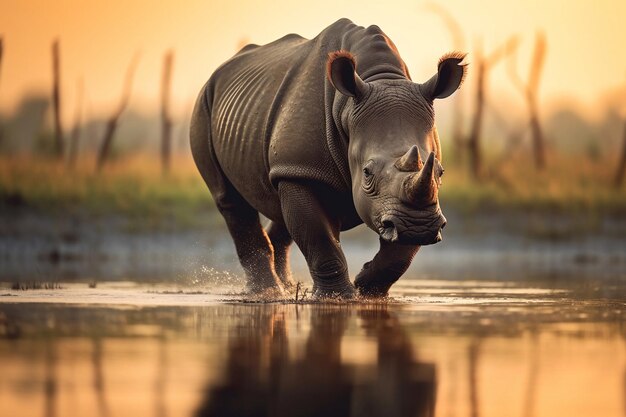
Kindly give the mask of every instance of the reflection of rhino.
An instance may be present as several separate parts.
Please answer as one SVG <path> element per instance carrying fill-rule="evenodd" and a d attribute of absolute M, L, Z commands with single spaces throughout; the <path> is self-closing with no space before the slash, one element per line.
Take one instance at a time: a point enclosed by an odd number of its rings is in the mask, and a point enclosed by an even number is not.
<path fill-rule="evenodd" d="M 439 242 L 446 221 L 439 207 L 438 190 L 443 172 L 441 148 L 434 122 L 434 100 L 450 96 L 460 85 L 464 77 L 463 54 L 448 54 L 439 61 L 436 74 L 422 84 L 411 81 L 405 64 L 393 43 L 378 26 L 362 27 L 342 18 L 310 40 L 291 34 L 264 46 L 248 45 L 214 72 L 198 97 L 191 121 L 191 149 L 196 164 L 228 226 L 251 290 L 279 289 L 293 284 L 286 261 L 288 248 L 293 239 L 304 254 L 314 282 L 313 295 L 353 297 L 356 287 L 350 282 L 345 258 L 339 243 L 340 232 L 364 223 L 380 236 L 380 251 L 356 278 L 355 283 L 361 294 L 371 296 L 385 295 L 390 287 L 406 270 L 420 246 Z M 266 232 L 259 223 L 259 212 L 272 221 Z"/>
<path fill-rule="evenodd" d="M 375 338 L 378 349 L 378 362 L 366 365 L 343 364 L 341 360 L 341 342 L 350 314 L 350 310 L 319 307 L 313 307 L 310 334 L 307 340 L 303 357 L 290 360 L 288 352 L 288 340 L 284 321 L 276 321 L 272 327 L 273 315 L 265 308 L 258 309 L 255 316 L 250 316 L 250 322 L 244 324 L 245 333 L 231 340 L 226 373 L 222 383 L 208 388 L 206 399 L 197 412 L 196 416 L 277 416 L 303 417 L 308 416 L 362 416 L 417 417 L 434 415 L 436 382 L 434 365 L 414 361 L 410 342 L 397 321 L 384 310 L 363 310 L 360 314 L 368 335 Z"/>

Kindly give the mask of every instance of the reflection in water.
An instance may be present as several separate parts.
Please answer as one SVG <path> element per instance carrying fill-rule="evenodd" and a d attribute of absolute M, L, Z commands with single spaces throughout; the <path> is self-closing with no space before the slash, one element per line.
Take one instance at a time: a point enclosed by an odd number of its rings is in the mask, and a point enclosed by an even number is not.
<path fill-rule="evenodd" d="M 468 349 L 469 379 L 469 393 L 470 415 L 472 417 L 480 417 L 478 397 L 478 379 L 477 374 L 480 349 L 480 340 L 474 340 L 470 342 Z"/>
<path fill-rule="evenodd" d="M 540 368 L 538 342 L 538 336 L 536 332 L 532 332 L 530 339 L 530 354 L 528 368 L 528 376 L 523 405 L 522 417 L 533 417 L 535 414 L 536 390 L 537 392 L 539 370 Z"/>
<path fill-rule="evenodd" d="M 45 417 L 56 417 L 56 405 L 58 385 L 57 370 L 57 351 L 56 346 L 53 340 L 49 339 L 45 341 L 45 380 L 44 384 L 45 388 L 44 390 L 45 394 Z"/>
<path fill-rule="evenodd" d="M 167 340 L 162 334 L 159 338 L 157 366 L 157 373 L 154 392 L 155 398 L 155 413 L 156 417 L 167 417 L 166 402 L 165 396 L 166 392 L 167 370 L 170 364 L 169 363 L 167 352 Z"/>
<path fill-rule="evenodd" d="M 566 299 L 553 301 L 543 298 L 541 304 L 517 302 L 455 305 L 431 303 L 372 305 L 300 305 L 225 303 L 183 307 L 127 308 L 0 303 L 0 416 L 31 416 L 157 417 L 178 416 L 358 416 L 519 417 L 584 415 L 608 417 L 625 417 L 626 335 L 624 303 Z"/>
<path fill-rule="evenodd" d="M 360 311 L 360 316 L 369 335 L 376 338 L 378 349 L 378 377 L 360 391 L 361 401 L 357 402 L 362 410 L 356 415 L 395 416 L 434 416 L 436 388 L 436 366 L 431 363 L 419 362 L 415 360 L 412 344 L 405 331 L 400 325 L 395 315 L 388 313 L 386 309 L 377 309 L 371 310 L 365 309 Z"/>
<path fill-rule="evenodd" d="M 434 415 L 436 384 L 435 365 L 414 360 L 412 344 L 396 318 L 383 307 L 359 310 L 358 315 L 367 336 L 374 339 L 378 353 L 375 364 L 354 364 L 342 359 L 342 339 L 353 313 L 353 309 L 337 307 L 322 307 L 311 310 L 310 331 L 302 355 L 296 357 L 290 354 L 288 333 L 283 315 L 266 309 L 259 309 L 230 341 L 225 375 L 221 383 L 208 389 L 206 398 L 195 415 L 204 417 L 223 416 L 354 416 L 426 417 Z"/>
<path fill-rule="evenodd" d="M 98 417 L 109 417 L 109 408 L 106 400 L 103 371 L 103 356 L 102 339 L 99 337 L 92 338 L 93 348 L 92 356 L 93 378 L 93 385 L 96 396 L 98 412 Z"/>

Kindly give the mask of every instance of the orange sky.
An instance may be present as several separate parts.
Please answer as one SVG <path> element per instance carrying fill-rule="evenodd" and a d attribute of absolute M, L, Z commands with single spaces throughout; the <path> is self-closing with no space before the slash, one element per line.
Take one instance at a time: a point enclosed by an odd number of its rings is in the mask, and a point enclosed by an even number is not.
<path fill-rule="evenodd" d="M 185 114 L 197 92 L 215 67 L 234 53 L 239 42 L 244 39 L 257 43 L 266 43 L 292 31 L 310 38 L 339 17 L 349 17 L 360 25 L 378 24 L 395 42 L 410 68 L 414 80 L 423 81 L 433 74 L 439 56 L 453 48 L 451 38 L 438 17 L 426 10 L 426 2 L 403 0 L 318 0 L 305 4 L 290 0 L 261 1 L 191 0 L 0 0 L 0 32 L 5 40 L 5 53 L 0 74 L 0 110 L 12 110 L 26 92 L 50 90 L 51 70 L 50 43 L 57 36 L 61 41 L 64 119 L 71 120 L 77 81 L 83 76 L 87 97 L 88 112 L 95 114 L 110 110 L 118 100 L 126 66 L 136 51 L 141 53 L 130 106 L 152 111 L 158 101 L 162 56 L 167 48 L 175 49 L 173 87 L 173 111 L 179 115 Z M 447 0 L 442 3 L 462 25 L 469 51 L 480 37 L 489 51 L 511 35 L 519 35 L 522 41 L 518 63 L 521 74 L 525 77 L 536 29 L 545 29 L 548 40 L 548 53 L 541 89 L 542 96 L 549 100 L 566 98 L 591 108 L 602 91 L 623 85 L 626 80 L 626 54 L 623 50 L 626 40 L 626 1 L 537 0 L 517 1 L 493 0 Z M 505 64 L 493 71 L 491 94 L 503 94 L 520 99 L 506 75 Z"/>

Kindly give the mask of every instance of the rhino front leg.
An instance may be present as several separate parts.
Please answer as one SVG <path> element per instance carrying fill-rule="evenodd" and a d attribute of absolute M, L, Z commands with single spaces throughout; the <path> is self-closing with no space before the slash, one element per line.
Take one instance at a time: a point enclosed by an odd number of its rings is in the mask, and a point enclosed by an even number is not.
<path fill-rule="evenodd" d="M 320 298 L 331 297 L 353 298 L 357 292 L 349 279 L 346 260 L 339 242 L 340 224 L 338 219 L 331 215 L 314 192 L 304 184 L 283 181 L 279 185 L 279 193 L 284 221 L 287 228 L 293 239 L 303 253 L 308 265 L 313 281 L 313 295 Z"/>
<path fill-rule="evenodd" d="M 274 250 L 274 265 L 276 273 L 279 277 L 285 289 L 287 290 L 293 287 L 294 283 L 291 272 L 289 262 L 289 254 L 290 246 L 293 241 L 285 225 L 274 221 L 271 221 L 266 230 Z"/>
<path fill-rule="evenodd" d="M 403 245 L 388 242 L 380 238 L 380 249 L 372 261 L 365 263 L 362 269 L 355 279 L 355 285 L 358 290 L 360 295 L 367 297 L 382 297 L 387 296 L 390 288 L 409 267 L 413 258 L 421 246 Z"/>

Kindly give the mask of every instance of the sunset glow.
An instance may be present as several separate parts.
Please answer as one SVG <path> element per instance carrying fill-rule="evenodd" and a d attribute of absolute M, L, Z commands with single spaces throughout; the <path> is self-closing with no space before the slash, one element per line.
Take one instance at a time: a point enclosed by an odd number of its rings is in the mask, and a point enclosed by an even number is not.
<path fill-rule="evenodd" d="M 94 115 L 109 111 L 118 100 L 126 68 L 135 52 L 140 55 L 130 106 L 145 112 L 155 111 L 158 101 L 160 73 L 164 54 L 169 49 L 174 50 L 173 111 L 177 117 L 185 117 L 199 89 L 217 66 L 232 55 L 242 42 L 267 43 L 291 31 L 311 38 L 339 17 L 347 17 L 361 25 L 377 24 L 393 39 L 406 61 L 416 82 L 432 76 L 437 58 L 454 47 L 451 36 L 438 16 L 429 10 L 427 2 L 399 0 L 385 4 L 369 0 L 336 2 L 328 0 L 305 4 L 282 0 L 273 2 L 241 1 L 236 2 L 191 0 L 183 3 L 172 0 L 154 1 L 142 0 L 105 2 L 93 0 L 3 0 L 0 5 L 0 34 L 4 39 L 5 51 L 0 72 L 0 111 L 11 112 L 25 95 L 35 92 L 48 93 L 51 88 L 51 42 L 56 38 L 60 39 L 62 75 L 63 119 L 71 120 L 77 85 L 82 77 L 85 86 L 87 111 Z M 626 72 L 626 55 L 622 51 L 626 36 L 623 18 L 626 14 L 626 3 L 606 0 L 593 2 L 555 0 L 537 1 L 472 1 L 453 0 L 439 3 L 460 23 L 467 48 L 471 53 L 478 42 L 489 52 L 515 34 L 520 40 L 518 72 L 526 78 L 535 32 L 545 30 L 548 45 L 547 58 L 541 85 L 541 96 L 548 102 L 568 100 L 592 110 L 603 94 L 624 85 Z M 494 70 L 490 81 L 494 91 L 519 99 L 510 81 L 504 64 Z"/>

